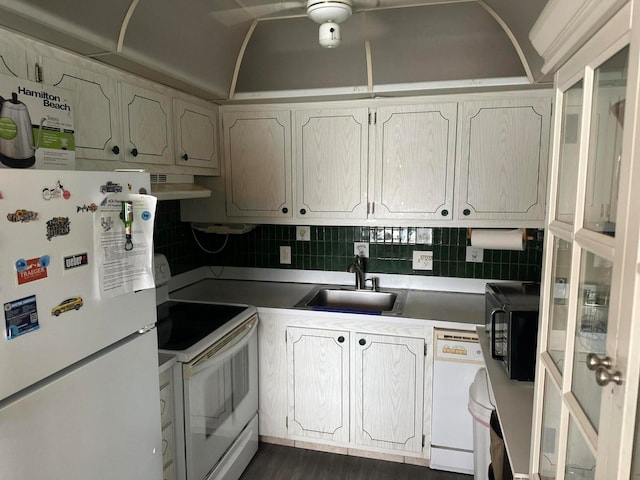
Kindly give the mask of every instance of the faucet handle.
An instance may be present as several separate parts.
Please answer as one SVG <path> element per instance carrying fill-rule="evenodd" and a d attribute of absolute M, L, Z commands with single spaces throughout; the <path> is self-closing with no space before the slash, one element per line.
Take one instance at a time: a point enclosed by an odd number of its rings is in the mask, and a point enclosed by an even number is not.
<path fill-rule="evenodd" d="M 367 281 L 371 281 L 372 287 L 371 286 L 372 291 L 374 291 L 378 292 L 379 290 L 379 277 L 372 277 L 370 278 L 365 280 L 365 284 Z"/>

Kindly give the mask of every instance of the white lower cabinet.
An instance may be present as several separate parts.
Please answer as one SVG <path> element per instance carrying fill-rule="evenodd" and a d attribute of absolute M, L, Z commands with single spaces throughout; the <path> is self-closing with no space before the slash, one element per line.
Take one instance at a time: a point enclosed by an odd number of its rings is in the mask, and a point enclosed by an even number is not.
<path fill-rule="evenodd" d="M 425 342 L 423 338 L 409 338 L 386 335 L 376 335 L 365 333 L 356 333 L 352 346 L 353 366 L 353 441 L 359 445 L 409 452 L 420 453 L 423 447 L 423 391 L 425 357 Z"/>
<path fill-rule="evenodd" d="M 288 406 L 288 428 L 290 436 L 349 442 L 349 332 L 339 331 L 289 327 L 287 331 L 287 359 L 289 375 Z"/>
<path fill-rule="evenodd" d="M 176 480 L 176 467 L 175 463 L 176 457 L 176 450 L 174 412 L 174 386 L 172 377 L 173 371 L 172 367 L 160 372 L 159 385 L 160 383 L 160 408 L 161 412 L 162 446 L 163 480 Z"/>
<path fill-rule="evenodd" d="M 322 443 L 400 455 L 422 456 L 424 441 L 423 415 L 424 407 L 425 339 L 400 336 L 364 333 L 353 324 L 354 328 L 336 329 L 322 329 L 286 325 L 287 403 L 287 437 L 294 440 Z"/>

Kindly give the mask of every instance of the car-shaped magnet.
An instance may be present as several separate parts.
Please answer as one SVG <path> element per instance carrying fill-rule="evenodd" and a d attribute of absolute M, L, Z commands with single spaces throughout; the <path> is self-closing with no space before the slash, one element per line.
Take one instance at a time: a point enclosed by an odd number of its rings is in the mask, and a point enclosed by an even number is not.
<path fill-rule="evenodd" d="M 123 191 L 123 187 L 120 184 L 109 181 L 108 180 L 106 184 L 100 187 L 100 191 L 102 194 L 107 193 L 119 193 Z"/>
<path fill-rule="evenodd" d="M 51 310 L 51 316 L 58 316 L 62 313 L 72 310 L 79 310 L 83 305 L 83 301 L 81 297 L 73 297 L 66 299 L 56 306 Z"/>

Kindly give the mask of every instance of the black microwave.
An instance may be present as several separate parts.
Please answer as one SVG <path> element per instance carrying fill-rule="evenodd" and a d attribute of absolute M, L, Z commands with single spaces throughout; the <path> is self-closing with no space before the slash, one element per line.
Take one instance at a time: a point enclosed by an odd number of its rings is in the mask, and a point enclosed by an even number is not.
<path fill-rule="evenodd" d="M 508 378 L 523 381 L 534 381 L 537 352 L 538 323 L 539 311 L 540 287 L 539 283 L 520 282 L 506 282 L 504 283 L 487 283 L 485 288 L 486 320 L 485 326 L 490 339 L 490 345 L 492 357 L 500 362 L 505 368 Z"/>

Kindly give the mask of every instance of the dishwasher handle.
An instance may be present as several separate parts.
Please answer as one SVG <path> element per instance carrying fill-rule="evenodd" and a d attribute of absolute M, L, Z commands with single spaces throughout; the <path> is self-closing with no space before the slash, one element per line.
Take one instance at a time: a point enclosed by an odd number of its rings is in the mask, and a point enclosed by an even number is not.
<path fill-rule="evenodd" d="M 496 308 L 491 311 L 490 315 L 491 321 L 491 332 L 490 339 L 491 355 L 493 359 L 501 360 L 505 359 L 503 355 L 499 355 L 496 350 L 496 314 L 501 313 L 506 313 L 504 309 L 500 308 Z"/>

